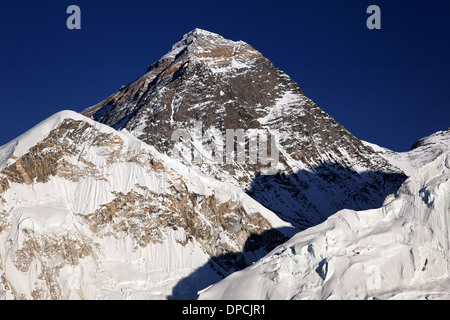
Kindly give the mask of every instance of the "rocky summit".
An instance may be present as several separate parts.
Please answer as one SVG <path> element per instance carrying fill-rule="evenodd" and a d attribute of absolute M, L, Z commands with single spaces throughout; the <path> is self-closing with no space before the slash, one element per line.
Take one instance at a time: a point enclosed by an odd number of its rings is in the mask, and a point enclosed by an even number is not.
<path fill-rule="evenodd" d="M 83 114 L 119 130 L 126 130 L 163 153 L 195 167 L 212 177 L 235 184 L 265 206 L 298 228 L 303 229 L 319 223 L 338 210 L 343 208 L 366 209 L 379 206 L 387 195 L 393 193 L 406 178 L 405 173 L 369 148 L 314 103 L 287 74 L 278 69 L 258 51 L 245 42 L 228 40 L 217 34 L 196 28 L 185 35 L 159 60 L 151 65 L 143 76 L 98 104 L 85 110 Z M 182 144 L 173 136 L 181 130 L 190 133 Z M 226 131 L 236 134 L 235 145 L 226 144 Z M 226 151 L 237 151 L 240 146 L 244 152 L 244 157 L 227 156 Z M 244 135 L 239 141 L 238 132 Z"/>

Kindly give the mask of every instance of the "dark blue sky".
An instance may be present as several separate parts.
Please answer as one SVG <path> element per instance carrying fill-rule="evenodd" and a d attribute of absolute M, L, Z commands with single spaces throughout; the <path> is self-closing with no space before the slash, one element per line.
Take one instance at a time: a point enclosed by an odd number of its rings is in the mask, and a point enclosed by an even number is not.
<path fill-rule="evenodd" d="M 64 109 L 80 111 L 101 101 L 121 87 L 141 76 L 149 65 L 165 54 L 182 35 L 197 27 L 218 33 L 229 39 L 246 41 L 294 79 L 311 99 L 359 138 L 399 151 L 406 151 L 419 138 L 450 127 L 450 1 L 438 0 L 419 1 L 405 0 L 281 1 L 154 1 L 58 0 L 26 1 L 0 0 L 0 145 L 6 143 L 54 113 Z M 81 8 L 81 30 L 68 30 L 66 8 L 74 3 Z M 368 30 L 366 8 L 374 3 L 381 8 L 381 30 Z"/>

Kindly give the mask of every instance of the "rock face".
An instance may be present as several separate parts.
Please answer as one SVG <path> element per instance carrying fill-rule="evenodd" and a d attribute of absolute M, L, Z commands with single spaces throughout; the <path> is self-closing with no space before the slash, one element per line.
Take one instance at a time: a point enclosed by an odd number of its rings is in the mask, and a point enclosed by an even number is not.
<path fill-rule="evenodd" d="M 406 177 L 402 171 L 391 164 L 354 136 L 310 100 L 290 77 L 278 69 L 259 52 L 243 41 L 232 41 L 205 30 L 195 29 L 182 37 L 167 54 L 150 66 L 143 76 L 98 104 L 85 110 L 82 114 L 117 129 L 125 129 L 140 139 L 154 146 L 161 152 L 195 167 L 207 174 L 223 181 L 228 181 L 247 191 L 252 197 L 301 229 L 317 224 L 341 208 L 365 209 L 381 205 L 386 195 L 394 192 Z M 226 144 L 226 132 L 232 129 L 237 136 L 239 128 L 245 137 L 232 146 Z M 228 151 L 237 151 L 245 149 L 243 158 L 226 156 Z M 190 133 L 182 143 L 176 134 L 183 130 Z"/>
<path fill-rule="evenodd" d="M 274 228 L 290 227 L 237 188 L 210 178 L 162 155 L 153 148 L 132 137 L 73 112 L 66 111 L 54 115 L 25 134 L 0 149 L 2 167 L 0 173 L 0 298 L 34 299 L 155 298 L 195 298 L 197 290 L 236 270 L 241 269 L 287 239 L 285 235 Z M 183 279 L 184 286 L 176 286 Z"/>

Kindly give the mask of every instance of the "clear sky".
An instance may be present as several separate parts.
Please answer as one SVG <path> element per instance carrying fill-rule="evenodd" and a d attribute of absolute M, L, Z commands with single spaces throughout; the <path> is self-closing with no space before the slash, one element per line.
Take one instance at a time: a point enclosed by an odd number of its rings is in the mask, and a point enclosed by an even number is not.
<path fill-rule="evenodd" d="M 233 40 L 242 40 L 250 44 L 298 83 L 307 96 L 359 138 L 398 151 L 407 151 L 417 139 L 450 127 L 450 1 L 442 0 L 415 1 L 411 0 L 339 0 L 213 1 L 164 1 L 48 0 L 34 1 L 0 0 L 0 145 L 6 143 L 54 113 L 64 109 L 80 111 L 99 102 L 143 74 L 148 66 L 165 54 L 182 35 L 197 27 L 211 31 Z M 381 8 L 381 30 L 370 30 L 366 27 L 367 7 L 373 3 Z M 67 7 L 74 4 L 81 8 L 81 30 L 70 30 L 66 27 Z"/>

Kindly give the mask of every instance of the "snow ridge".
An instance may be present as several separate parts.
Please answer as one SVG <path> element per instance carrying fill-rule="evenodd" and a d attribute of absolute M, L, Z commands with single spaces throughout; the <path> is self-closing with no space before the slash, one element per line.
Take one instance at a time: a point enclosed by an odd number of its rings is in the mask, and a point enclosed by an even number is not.
<path fill-rule="evenodd" d="M 0 299 L 137 299 L 195 298 L 197 289 L 217 281 L 227 274 L 246 265 L 269 250 L 271 241 L 280 243 L 292 234 L 292 227 L 233 185 L 215 180 L 164 155 L 125 131 L 121 132 L 71 111 L 63 111 L 52 116 L 0 149 L 1 161 L 5 166 L 0 171 Z M 247 239 L 259 235 L 261 240 L 252 242 L 252 248 L 246 248 Z M 190 280 L 181 288 L 177 285 L 183 278 Z"/>
<path fill-rule="evenodd" d="M 423 138 L 414 143 L 410 151 L 406 152 L 396 152 L 365 141 L 364 144 L 370 147 L 394 166 L 399 168 L 409 176 L 410 176 L 419 168 L 435 159 L 446 151 L 450 149 L 450 129 L 443 131 L 439 131 L 429 136 Z"/>

